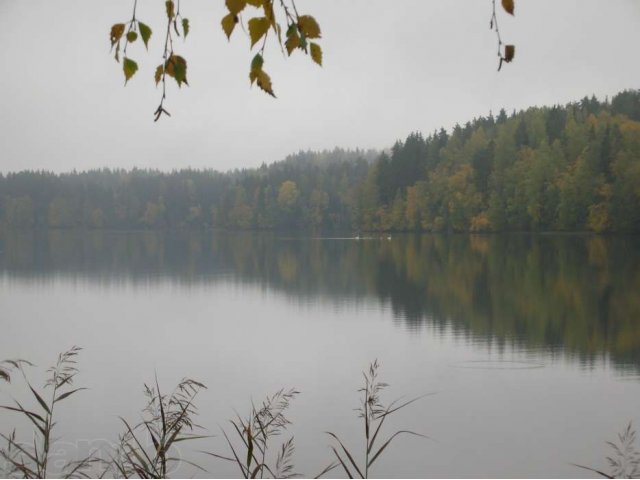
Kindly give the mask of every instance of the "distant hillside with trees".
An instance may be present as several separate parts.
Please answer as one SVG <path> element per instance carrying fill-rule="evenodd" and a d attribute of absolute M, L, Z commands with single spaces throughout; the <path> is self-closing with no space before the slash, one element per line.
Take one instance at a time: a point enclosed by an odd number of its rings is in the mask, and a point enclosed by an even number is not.
<path fill-rule="evenodd" d="M 0 223 L 6 228 L 189 228 L 274 229 L 452 232 L 545 231 L 640 232 L 640 90 L 623 92 L 604 102 L 592 97 L 563 106 L 535 107 L 509 114 L 504 111 L 430 134 L 413 133 L 386 152 L 336 150 L 320 152 L 300 152 L 272 165 L 223 173 L 212 170 L 181 170 L 168 173 L 150 170 L 99 170 L 58 174 L 41 171 L 27 171 L 0 175 Z"/>

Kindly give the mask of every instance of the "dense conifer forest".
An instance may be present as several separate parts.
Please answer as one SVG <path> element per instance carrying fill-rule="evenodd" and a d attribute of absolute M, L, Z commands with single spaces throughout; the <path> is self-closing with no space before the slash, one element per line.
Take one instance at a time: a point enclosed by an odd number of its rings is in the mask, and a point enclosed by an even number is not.
<path fill-rule="evenodd" d="M 640 232 L 640 90 L 623 92 L 604 102 L 593 97 L 563 106 L 535 107 L 509 114 L 504 111 L 430 134 L 412 133 L 385 152 L 336 150 L 320 152 L 300 152 L 272 165 L 223 173 L 212 170 L 182 170 L 169 173 L 151 170 L 98 170 L 57 174 L 44 171 L 26 171 L 0 175 L 0 223 L 6 228 L 175 228 L 282 229 L 372 231 L 479 232 L 506 231 L 561 231 Z"/>

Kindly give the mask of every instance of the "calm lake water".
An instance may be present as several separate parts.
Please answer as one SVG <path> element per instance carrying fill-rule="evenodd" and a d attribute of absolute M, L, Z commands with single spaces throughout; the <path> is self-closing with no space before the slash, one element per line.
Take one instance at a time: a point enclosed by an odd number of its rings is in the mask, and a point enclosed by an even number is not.
<path fill-rule="evenodd" d="M 167 390 L 185 375 L 200 380 L 210 388 L 198 397 L 199 423 L 216 435 L 227 419 L 281 387 L 295 387 L 302 392 L 291 408 L 298 471 L 314 476 L 330 461 L 328 429 L 339 434 L 360 453 L 362 428 L 355 414 L 362 371 L 376 357 L 382 365 L 381 375 L 390 385 L 386 399 L 436 392 L 397 414 L 389 429 L 407 428 L 429 435 L 433 440 L 398 438 L 372 470 L 374 476 L 407 477 L 578 477 L 587 473 L 569 465 L 575 462 L 605 469 L 606 444 L 631 420 L 640 425 L 640 238 L 569 235 L 447 236 L 374 236 L 362 239 L 286 237 L 270 234 L 227 234 L 176 232 L 74 232 L 0 233 L 0 358 L 28 358 L 42 368 L 54 362 L 57 353 L 73 345 L 83 346 L 78 384 L 89 387 L 60 408 L 58 433 L 68 454 L 114 440 L 122 430 L 118 415 L 136 421 L 144 404 L 143 382 L 152 382 L 155 373 Z M 238 475 L 234 467 L 185 449 L 184 456 L 203 465 L 215 476 Z M 18 379 L 11 386 L 0 385 L 0 400 L 6 404 L 9 394 L 28 399 Z M 192 447 L 226 453 L 220 435 Z M 0 426 L 6 432 L 17 418 L 2 412 Z M 37 382 L 41 369 L 31 369 Z"/>

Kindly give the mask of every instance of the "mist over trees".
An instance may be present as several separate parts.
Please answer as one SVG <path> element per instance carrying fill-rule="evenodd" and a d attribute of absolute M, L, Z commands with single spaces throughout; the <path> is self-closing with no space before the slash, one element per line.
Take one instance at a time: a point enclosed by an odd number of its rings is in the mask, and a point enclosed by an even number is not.
<path fill-rule="evenodd" d="M 272 165 L 223 173 L 211 170 L 181 170 L 168 173 L 148 170 L 100 170 L 55 174 L 43 171 L 27 171 L 0 175 L 0 223 L 9 228 L 184 228 L 277 229 L 443 232 L 544 231 L 640 232 L 640 91 L 625 91 L 604 102 L 593 97 L 563 106 L 537 107 L 509 114 L 503 110 L 454 127 L 449 133 L 443 129 L 427 136 L 414 132 L 385 152 L 336 150 L 320 152 L 300 152 Z"/>

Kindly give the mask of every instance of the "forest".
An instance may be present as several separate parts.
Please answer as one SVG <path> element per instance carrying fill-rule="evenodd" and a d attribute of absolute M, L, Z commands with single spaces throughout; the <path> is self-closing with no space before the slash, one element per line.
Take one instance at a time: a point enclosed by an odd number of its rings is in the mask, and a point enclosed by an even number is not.
<path fill-rule="evenodd" d="M 533 107 L 517 112 L 492 114 L 427 135 L 415 132 L 386 151 L 342 150 L 296 153 L 278 162 L 256 168 L 226 172 L 187 169 L 176 171 L 106 169 L 58 174 L 46 171 L 24 171 L 0 175 L 0 224 L 7 228 L 57 228 L 126 229 L 201 228 L 326 231 L 471 232 L 548 231 L 640 232 L 640 90 L 627 90 L 605 100 L 589 97 L 563 106 Z"/>

